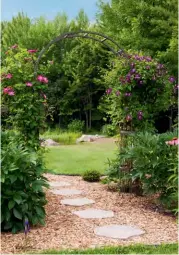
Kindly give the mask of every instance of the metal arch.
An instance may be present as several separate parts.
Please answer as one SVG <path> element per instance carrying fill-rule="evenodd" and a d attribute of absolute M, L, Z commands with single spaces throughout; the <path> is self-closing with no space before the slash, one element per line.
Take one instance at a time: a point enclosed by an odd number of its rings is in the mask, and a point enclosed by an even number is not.
<path fill-rule="evenodd" d="M 40 52 L 36 62 L 35 63 L 34 71 L 36 76 L 38 70 L 38 66 L 41 58 L 45 51 L 53 44 L 61 40 L 69 38 L 85 38 L 94 40 L 99 42 L 106 46 L 114 55 L 120 55 L 124 52 L 123 51 L 120 47 L 117 42 L 116 42 L 111 38 L 101 33 L 88 31 L 85 31 L 81 30 L 83 31 L 71 32 L 67 32 L 57 37 L 49 42 L 46 47 L 43 48 Z M 112 43 L 117 49 L 117 50 L 114 49 L 107 43 L 104 41 L 108 41 Z M 100 38 L 95 38 L 95 36 L 102 37 Z"/>

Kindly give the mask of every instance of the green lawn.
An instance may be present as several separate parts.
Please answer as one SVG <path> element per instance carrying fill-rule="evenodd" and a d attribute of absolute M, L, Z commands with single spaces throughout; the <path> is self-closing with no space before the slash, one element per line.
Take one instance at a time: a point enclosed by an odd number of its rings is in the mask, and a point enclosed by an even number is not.
<path fill-rule="evenodd" d="M 117 147 L 114 142 L 108 141 L 109 142 L 97 143 L 84 143 L 76 145 L 62 145 L 58 147 L 53 147 L 49 148 L 49 150 L 46 154 L 46 165 L 49 173 L 50 172 L 61 174 L 83 174 L 87 170 L 97 170 L 103 173 L 107 167 L 108 158 L 109 159 L 115 158 L 115 154 Z"/>
<path fill-rule="evenodd" d="M 62 251 L 54 250 L 47 250 L 40 253 L 43 254 L 178 254 L 178 244 L 164 244 L 162 245 L 133 245 L 125 246 L 111 247 L 99 248 L 95 249 L 77 250 L 60 250 Z"/>

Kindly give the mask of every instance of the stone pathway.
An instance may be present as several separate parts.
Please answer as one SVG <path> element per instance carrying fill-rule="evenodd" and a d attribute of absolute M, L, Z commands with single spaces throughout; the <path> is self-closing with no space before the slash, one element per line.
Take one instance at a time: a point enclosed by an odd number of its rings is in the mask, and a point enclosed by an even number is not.
<path fill-rule="evenodd" d="M 176 218 L 156 211 L 153 203 L 154 197 L 148 196 L 142 197 L 138 197 L 133 194 L 126 193 L 112 192 L 107 189 L 107 185 L 99 183 L 91 183 L 83 181 L 80 176 L 70 176 L 48 174 L 44 175 L 51 184 L 51 189 L 45 189 L 46 194 L 46 198 L 48 202 L 45 207 L 46 217 L 44 226 L 32 227 L 28 235 L 28 254 L 33 251 L 36 254 L 45 249 L 54 250 L 96 248 L 103 246 L 116 246 L 136 244 L 146 244 L 150 245 L 166 243 L 178 243 L 178 230 Z M 15 235 L 9 232 L 1 233 L 1 254 L 24 254 L 24 233 L 20 232 Z M 80 194 L 70 195 L 63 195 L 53 194 L 52 191 L 57 190 L 64 190 L 62 189 L 77 190 L 83 192 Z M 100 212 L 105 212 L 105 216 L 108 211 L 113 212 L 113 216 L 107 217 L 102 216 Z M 107 235 L 112 232 L 113 236 L 104 236 L 107 232 Z M 139 235 L 135 235 L 137 231 L 143 231 Z"/>
<path fill-rule="evenodd" d="M 78 195 L 83 193 L 79 190 L 67 189 L 62 189 L 60 190 L 54 190 L 50 191 L 54 194 L 59 195 L 69 196 L 74 195 Z"/>
<path fill-rule="evenodd" d="M 122 239 L 126 239 L 131 237 L 140 235 L 145 233 L 145 232 L 138 228 L 127 225 L 106 225 L 108 226 L 99 227 L 95 229 L 95 234 L 101 236 L 112 238 Z"/>
<path fill-rule="evenodd" d="M 80 217 L 81 218 L 92 219 L 96 219 L 94 218 L 99 219 L 112 217 L 114 216 L 114 212 L 113 211 L 109 211 L 97 209 L 88 209 L 84 210 L 78 211 L 73 211 L 72 213 Z"/>
<path fill-rule="evenodd" d="M 126 239 L 134 236 L 138 236 L 143 234 L 146 233 L 142 230 L 136 227 L 132 227 L 128 225 L 105 225 L 107 226 L 98 227 L 94 229 L 94 233 L 99 236 L 102 236 L 110 238 L 122 239 Z M 89 209 L 78 211 L 72 211 L 72 213 L 80 217 L 80 218 L 91 219 L 101 219 L 105 218 L 114 217 L 114 212 L 100 209 L 95 209 L 91 208 Z M 76 206 L 83 206 L 96 203 L 92 200 L 87 198 L 81 198 L 65 199 L 61 200 L 61 204 L 65 205 Z M 70 195 L 78 195 L 82 193 L 80 190 L 70 189 L 59 189 L 61 190 L 56 189 L 58 190 L 54 190 L 50 191 L 54 194 L 67 196 Z M 50 187 L 55 187 L 70 186 L 70 183 L 62 182 L 50 182 Z"/>
<path fill-rule="evenodd" d="M 49 183 L 51 188 L 55 187 L 56 188 L 57 187 L 70 186 L 71 184 L 67 182 L 62 181 L 60 182 L 51 182 Z"/>

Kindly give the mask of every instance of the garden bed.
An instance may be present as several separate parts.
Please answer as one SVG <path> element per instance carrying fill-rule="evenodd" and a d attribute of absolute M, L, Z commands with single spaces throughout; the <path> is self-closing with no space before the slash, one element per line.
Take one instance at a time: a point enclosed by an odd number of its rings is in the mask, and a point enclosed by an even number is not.
<path fill-rule="evenodd" d="M 46 177 L 51 181 L 63 181 L 70 182 L 72 185 L 67 188 L 75 188 L 84 192 L 84 196 L 95 201 L 95 204 L 76 207 L 61 205 L 60 201 L 64 197 L 59 195 L 54 195 L 49 191 L 47 191 L 47 195 L 48 203 L 46 207 L 47 216 L 46 217 L 46 225 L 43 227 L 32 228 L 27 238 L 26 250 L 24 246 L 24 233 L 15 234 L 7 233 L 3 233 L 1 237 L 1 245 L 2 253 L 10 254 L 11 253 L 18 253 L 30 251 L 36 252 L 47 249 L 56 249 L 60 250 L 64 249 L 93 248 L 112 245 L 112 246 L 125 245 L 136 243 L 150 244 L 173 243 L 178 241 L 176 219 L 171 216 L 162 214 L 156 211 L 152 210 L 152 202 L 151 198 L 141 197 L 137 197 L 132 194 L 122 193 L 120 194 L 116 192 L 114 193 L 107 191 L 106 186 L 100 183 L 89 183 L 82 180 L 81 177 L 75 176 L 61 176 L 46 174 Z M 106 225 L 108 224 L 124 224 L 133 225 L 138 227 L 145 231 L 145 234 L 137 237 L 130 238 L 126 240 L 120 240 L 101 237 L 94 235 L 94 228 L 100 226 Z M 98 219 L 81 219 L 70 212 L 74 210 L 80 210 L 88 208 L 94 208 L 108 210 L 113 210 L 115 214 L 114 218 Z M 80 197 L 83 195 L 76 195 L 72 197 Z"/>

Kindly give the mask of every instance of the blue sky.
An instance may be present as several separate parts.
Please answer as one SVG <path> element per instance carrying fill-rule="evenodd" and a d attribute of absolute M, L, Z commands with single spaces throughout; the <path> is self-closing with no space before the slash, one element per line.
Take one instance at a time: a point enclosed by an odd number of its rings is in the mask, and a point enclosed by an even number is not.
<path fill-rule="evenodd" d="M 19 12 L 22 11 L 27 14 L 30 18 L 35 18 L 40 16 L 44 16 L 48 19 L 53 19 L 54 16 L 59 12 L 66 12 L 70 20 L 71 19 L 75 17 L 76 17 L 80 9 L 84 9 L 90 20 L 90 21 L 94 21 L 95 19 L 95 14 L 97 10 L 97 8 L 96 4 L 97 0 L 1 0 L 1 20 L 9 20 Z"/>

